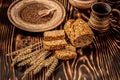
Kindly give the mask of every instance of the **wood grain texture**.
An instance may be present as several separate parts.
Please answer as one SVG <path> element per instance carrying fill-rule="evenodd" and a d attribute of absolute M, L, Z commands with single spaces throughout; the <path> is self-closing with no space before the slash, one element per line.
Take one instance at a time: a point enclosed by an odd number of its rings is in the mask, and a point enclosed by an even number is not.
<path fill-rule="evenodd" d="M 110 29 L 107 33 L 101 34 L 95 34 L 94 40 L 92 44 L 85 48 L 81 48 L 77 50 L 78 55 L 76 59 L 67 61 L 59 61 L 59 64 L 52 75 L 48 80 L 120 80 L 120 26 L 119 19 L 116 25 L 115 23 L 114 25 L 110 27 Z M 14 0 L 0 0 L 0 80 L 21 80 L 23 73 L 28 66 L 24 67 L 19 67 L 21 68 L 15 67 L 11 67 L 11 59 L 14 57 L 6 57 L 7 52 L 8 53 L 24 47 L 28 45 L 33 44 L 38 41 L 42 41 L 43 35 L 43 33 L 32 33 L 20 30 L 20 29 L 14 27 L 9 21 L 7 17 L 7 10 L 9 6 Z M 63 4 L 66 10 L 66 17 L 63 23 L 55 29 L 62 29 L 66 21 L 71 18 L 80 18 L 80 16 L 83 16 L 85 20 L 87 21 L 89 17 L 90 10 L 86 11 L 81 11 L 71 6 L 68 2 L 68 0 L 57 0 Z M 45 80 L 45 75 L 46 69 L 43 69 L 42 71 L 35 75 L 34 76 L 31 72 L 28 76 L 27 74 L 26 80 Z M 20 43 L 18 43 L 22 41 L 27 42 L 23 45 L 20 45 Z M 87 18 L 84 17 L 85 15 Z M 106 0 L 101 0 L 104 1 Z M 120 4 L 116 4 L 119 5 L 120 5 Z"/>

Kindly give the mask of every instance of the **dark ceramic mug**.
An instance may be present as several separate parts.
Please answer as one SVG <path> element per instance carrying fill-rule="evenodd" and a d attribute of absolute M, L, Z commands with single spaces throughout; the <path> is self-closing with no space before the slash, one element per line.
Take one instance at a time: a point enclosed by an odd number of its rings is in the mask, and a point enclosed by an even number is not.
<path fill-rule="evenodd" d="M 92 10 L 90 18 L 88 22 L 88 25 L 95 30 L 100 33 L 105 32 L 109 29 L 110 25 L 109 26 L 110 22 L 110 14 L 113 10 L 114 11 L 118 13 L 118 12 L 113 9 L 112 11 L 111 7 L 106 3 L 102 2 L 98 2 L 94 4 L 93 4 L 91 8 Z"/>

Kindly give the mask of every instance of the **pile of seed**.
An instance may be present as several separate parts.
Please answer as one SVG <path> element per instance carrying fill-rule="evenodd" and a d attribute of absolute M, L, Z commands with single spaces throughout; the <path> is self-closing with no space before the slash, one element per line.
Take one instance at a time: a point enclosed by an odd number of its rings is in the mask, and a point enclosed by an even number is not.
<path fill-rule="evenodd" d="M 22 9 L 21 8 L 20 15 L 21 19 L 25 21 L 26 22 L 33 24 L 43 24 L 49 21 L 53 16 L 53 14 L 51 13 L 48 15 L 43 17 L 39 17 L 41 16 L 38 14 L 39 11 L 44 10 L 48 10 L 48 8 L 45 4 L 39 3 L 32 3 L 34 4 L 30 4 L 25 7 Z"/>

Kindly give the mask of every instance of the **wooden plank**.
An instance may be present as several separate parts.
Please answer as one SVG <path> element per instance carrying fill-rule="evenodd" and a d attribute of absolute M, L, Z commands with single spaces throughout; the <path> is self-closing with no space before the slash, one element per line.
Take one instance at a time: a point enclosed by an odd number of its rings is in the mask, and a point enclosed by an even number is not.
<path fill-rule="evenodd" d="M 117 26 L 114 26 L 110 28 L 110 29 L 107 33 L 101 34 L 95 34 L 95 36 L 94 40 L 92 44 L 85 48 L 78 49 L 77 51 L 78 55 L 76 59 L 67 61 L 59 61 L 59 64 L 56 69 L 52 75 L 49 79 L 50 80 L 119 80 L 120 78 L 120 54 L 120 23 L 117 24 L 113 24 Z M 6 57 L 6 54 L 12 51 L 25 47 L 25 44 L 21 46 L 19 45 L 21 44 L 16 44 L 17 40 L 19 42 L 25 40 L 27 45 L 30 45 L 32 41 L 33 42 L 41 41 L 43 37 L 43 33 L 32 33 L 20 30 L 21 29 L 16 28 L 9 22 L 6 14 L 7 10 L 8 7 L 13 0 L 10 1 L 6 0 L 0 0 L 0 5 L 2 5 L 2 7 L 0 7 L 0 49 L 0 80 L 21 80 L 21 78 L 23 75 L 23 73 L 27 67 L 28 66 L 24 67 L 17 68 L 15 67 L 11 67 L 11 61 L 12 57 Z M 80 10 L 76 9 L 69 4 L 68 1 L 69 0 L 57 0 L 60 1 L 65 7 L 67 12 L 65 20 L 57 29 L 62 29 L 66 21 L 71 18 L 79 18 L 81 13 L 80 12 Z M 45 74 L 46 69 L 43 69 L 42 71 L 35 75 L 34 76 L 31 72 L 28 76 L 27 74 L 26 80 L 45 80 L 44 74 Z M 86 14 L 89 19 L 89 16 L 85 13 L 87 12 L 82 12 L 82 14 Z M 18 37 L 21 36 L 22 36 L 22 38 Z"/>

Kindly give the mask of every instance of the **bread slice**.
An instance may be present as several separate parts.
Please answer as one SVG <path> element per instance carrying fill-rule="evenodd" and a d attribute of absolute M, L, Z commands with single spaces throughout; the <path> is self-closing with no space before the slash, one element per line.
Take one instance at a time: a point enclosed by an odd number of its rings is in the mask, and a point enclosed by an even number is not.
<path fill-rule="evenodd" d="M 54 31 L 50 31 L 44 32 L 44 40 L 48 41 L 48 40 L 52 41 L 50 40 L 57 40 L 64 39 L 65 38 L 65 34 L 64 30 L 52 30 Z"/>
<path fill-rule="evenodd" d="M 66 49 L 56 50 L 55 53 L 55 57 L 62 60 L 66 60 L 75 58 L 77 56 L 76 49 L 75 47 L 69 44 L 64 48 Z"/>
<path fill-rule="evenodd" d="M 66 48 L 64 47 L 68 44 L 67 43 L 65 39 L 61 40 L 57 40 L 51 41 L 45 41 L 44 39 L 43 44 L 43 46 L 45 50 L 52 50 L 61 49 Z"/>
<path fill-rule="evenodd" d="M 75 58 L 77 56 L 76 52 L 70 51 L 63 49 L 65 50 L 57 50 L 55 51 L 55 55 L 57 59 L 66 60 Z"/>
<path fill-rule="evenodd" d="M 67 44 L 67 46 L 65 46 L 65 50 L 69 51 L 76 52 L 76 48 L 70 44 Z"/>

